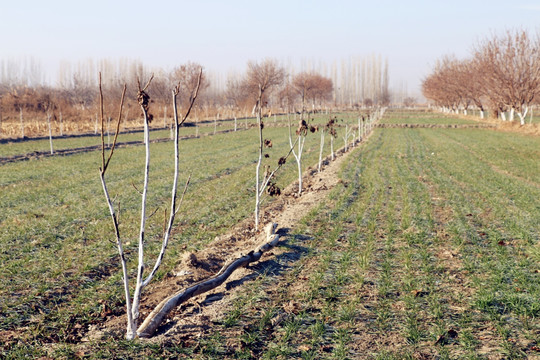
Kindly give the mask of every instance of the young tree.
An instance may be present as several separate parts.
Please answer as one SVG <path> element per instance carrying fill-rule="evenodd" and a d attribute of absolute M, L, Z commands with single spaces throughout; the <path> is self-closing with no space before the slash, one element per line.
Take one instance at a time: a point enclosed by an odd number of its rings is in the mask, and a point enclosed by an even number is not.
<path fill-rule="evenodd" d="M 298 175 L 298 197 L 302 194 L 303 187 L 302 166 L 302 156 L 305 142 L 308 131 L 315 132 L 316 128 L 313 126 L 309 126 L 305 120 L 301 119 L 299 122 L 299 125 L 296 131 L 297 138 L 296 142 L 298 146 L 297 150 L 294 149 L 295 146 L 293 142 L 293 138 L 292 133 L 290 119 L 289 122 L 289 142 L 292 153 L 297 163 Z"/>
<path fill-rule="evenodd" d="M 255 219 L 255 228 L 258 229 L 259 225 L 259 216 L 261 201 L 261 197 L 270 178 L 270 174 L 267 170 L 261 178 L 261 167 L 263 159 L 263 150 L 265 142 L 263 135 L 264 124 L 262 120 L 262 112 L 269 92 L 278 86 L 282 84 L 285 74 L 284 68 L 277 64 L 276 60 L 267 59 L 259 63 L 255 62 L 249 62 L 245 82 L 246 89 L 249 89 L 249 93 L 254 95 L 255 104 L 254 109 L 257 121 L 259 138 L 258 155 L 257 166 L 256 164 L 255 209 L 254 213 Z"/>
<path fill-rule="evenodd" d="M 52 135 L 52 128 L 51 119 L 52 115 L 51 113 L 55 110 L 56 106 L 53 97 L 49 93 L 45 93 L 37 99 L 39 109 L 44 111 L 46 115 L 47 119 L 48 133 L 49 137 L 50 149 L 50 155 L 54 154 L 53 142 Z"/>
<path fill-rule="evenodd" d="M 337 117 L 333 116 L 335 117 L 331 117 L 325 126 L 325 130 L 327 131 L 330 136 L 331 155 L 331 159 L 332 161 L 335 159 L 334 148 L 333 146 L 334 140 L 337 136 L 337 130 L 336 132 L 337 122 Z"/>
<path fill-rule="evenodd" d="M 137 275 L 133 297 L 131 299 L 128 271 L 119 225 L 118 215 L 114 203 L 109 194 L 106 183 L 105 175 L 114 152 L 119 131 L 126 88 L 125 84 L 123 89 L 115 136 L 109 154 L 105 157 L 103 95 L 100 75 L 99 86 L 100 90 L 101 118 L 102 164 L 100 168 L 100 177 L 104 193 L 112 220 L 123 273 L 123 280 L 127 314 L 127 324 L 126 339 L 132 339 L 138 337 L 138 326 L 141 292 L 152 280 L 160 266 L 169 242 L 174 221 L 179 208 L 177 192 L 179 169 L 179 129 L 188 117 L 197 97 L 201 83 L 202 69 L 200 69 L 195 87 L 189 90 L 189 104 L 183 116 L 179 119 L 176 101 L 181 89 L 180 84 L 175 87 L 172 92 L 175 127 L 175 161 L 174 165 L 175 169 L 172 188 L 170 213 L 160 252 L 150 273 L 144 276 L 145 267 L 144 250 L 146 222 L 147 217 L 146 212 L 147 195 L 149 183 L 150 157 L 149 125 L 153 118 L 149 111 L 150 97 L 146 91 L 152 79 L 142 88 L 138 83 L 138 93 L 137 98 L 144 117 L 144 133 L 145 153 L 144 182 L 141 194 L 141 216 L 138 246 L 138 258 Z M 189 178 L 179 203 L 180 204 L 187 188 Z"/>
<path fill-rule="evenodd" d="M 325 133 L 325 129 L 324 128 L 320 128 L 318 129 L 320 132 L 320 147 L 318 165 L 318 172 L 320 173 L 322 169 L 322 158 L 324 146 Z"/>
<path fill-rule="evenodd" d="M 321 100 L 327 98 L 331 94 L 333 86 L 331 80 L 315 73 L 302 72 L 294 77 L 291 85 L 292 89 L 296 92 L 301 101 L 301 114 L 299 124 L 296 133 L 298 137 L 298 148 L 292 152 L 296 160 L 298 169 L 298 185 L 299 183 L 298 193 L 299 197 L 302 193 L 302 188 L 303 184 L 302 177 L 302 156 L 305 142 L 308 131 L 315 132 L 316 128 L 308 125 L 305 119 L 305 114 L 306 110 L 305 106 L 306 100 L 311 100 L 312 104 L 312 110 L 315 111 L 315 103 L 317 99 Z M 292 137 L 291 124 L 289 119 L 289 142 L 292 149 Z"/>

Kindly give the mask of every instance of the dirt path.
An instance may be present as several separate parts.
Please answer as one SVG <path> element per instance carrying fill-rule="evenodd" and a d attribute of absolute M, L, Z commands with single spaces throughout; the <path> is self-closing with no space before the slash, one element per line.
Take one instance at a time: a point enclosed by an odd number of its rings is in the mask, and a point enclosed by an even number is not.
<path fill-rule="evenodd" d="M 264 239 L 262 232 L 255 233 L 252 219 L 246 219 L 225 235 L 217 237 L 202 251 L 183 254 L 178 268 L 161 282 L 149 285 L 141 302 L 142 320 L 162 300 L 172 294 L 217 273 L 228 260 L 237 258 L 256 248 Z M 224 284 L 213 290 L 192 299 L 175 310 L 169 317 L 168 321 L 158 329 L 158 333 L 148 341 L 162 342 L 172 338 L 191 339 L 198 337 L 230 308 L 236 293 L 241 292 L 243 283 L 259 276 L 258 268 L 265 267 L 274 274 L 278 274 L 282 271 L 276 263 L 275 258 L 281 256 L 290 257 L 293 261 L 298 259 L 301 254 L 292 254 L 290 249 L 282 248 L 278 245 L 275 249 L 264 255 L 257 265 L 237 270 Z M 335 160 L 331 161 L 329 157 L 323 160 L 324 166 L 320 174 L 315 167 L 308 168 L 304 174 L 304 191 L 301 197 L 296 194 L 298 186 L 296 182 L 284 189 L 280 197 L 262 210 L 262 225 L 273 222 L 278 224 L 278 233 L 281 237 L 280 244 L 286 242 L 285 237 L 308 212 L 320 203 L 340 181 L 338 175 L 342 165 L 354 148 L 345 153 L 343 149 L 337 150 Z M 108 319 L 107 323 L 99 328 L 90 329 L 87 339 L 98 339 L 104 336 L 122 337 L 125 330 L 125 317 L 121 316 Z"/>

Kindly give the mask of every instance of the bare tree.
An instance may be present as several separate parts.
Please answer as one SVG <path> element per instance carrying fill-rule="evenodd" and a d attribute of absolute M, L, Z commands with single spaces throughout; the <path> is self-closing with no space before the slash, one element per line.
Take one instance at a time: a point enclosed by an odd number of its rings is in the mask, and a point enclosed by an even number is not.
<path fill-rule="evenodd" d="M 297 98 L 298 94 L 291 83 L 287 82 L 282 88 L 279 93 L 278 96 L 280 100 L 282 108 L 286 109 L 288 120 L 290 120 L 290 114 L 293 110 L 295 101 Z"/>
<path fill-rule="evenodd" d="M 532 39 L 524 29 L 517 31 L 508 31 L 502 36 L 495 36 L 482 42 L 477 48 L 475 55 L 483 69 L 485 86 L 489 89 L 488 93 L 494 103 L 502 103 L 518 114 L 521 124 L 525 125 L 525 118 L 532 102 L 540 93 L 540 37 Z"/>
<path fill-rule="evenodd" d="M 325 129 L 324 127 L 320 127 L 316 130 L 320 131 L 320 146 L 319 153 L 318 168 L 318 172 L 320 173 L 322 169 L 322 160 L 324 145 L 325 133 Z"/>
<path fill-rule="evenodd" d="M 295 151 L 295 144 L 293 143 L 293 139 L 290 119 L 288 124 L 289 126 L 289 142 L 292 153 L 297 163 L 298 177 L 298 197 L 302 194 L 303 187 L 302 166 L 302 156 L 305 142 L 308 131 L 315 132 L 316 128 L 313 126 L 309 126 L 305 120 L 301 118 L 298 127 L 296 131 L 297 138 L 296 142 L 298 147 Z"/>
<path fill-rule="evenodd" d="M 313 93 L 317 85 L 315 80 L 315 76 L 313 73 L 303 72 L 296 75 L 293 79 L 291 84 L 293 88 L 297 93 L 301 101 L 301 119 L 304 119 L 304 113 L 306 112 L 305 105 L 306 100 L 310 97 L 313 97 Z"/>
<path fill-rule="evenodd" d="M 332 95 L 333 89 L 333 83 L 331 79 L 320 75 L 316 74 L 314 81 L 315 81 L 316 85 L 314 89 L 310 95 L 312 102 L 313 108 L 317 100 L 319 103 L 319 108 L 323 108 L 322 107 L 323 102 L 330 100 Z"/>
<path fill-rule="evenodd" d="M 410 96 L 403 98 L 403 106 L 406 106 L 404 107 L 409 108 L 413 106 L 417 102 L 416 98 Z"/>
<path fill-rule="evenodd" d="M 152 280 L 160 266 L 169 242 L 175 218 L 189 182 L 189 177 L 179 205 L 177 204 L 178 198 L 177 193 L 179 170 L 179 128 L 187 119 L 196 100 L 201 83 L 202 69 L 200 69 L 197 78 L 197 82 L 193 88 L 189 89 L 188 95 L 189 103 L 183 116 L 179 119 L 176 101 L 182 85 L 176 85 L 172 92 L 175 127 L 175 159 L 174 166 L 175 170 L 171 194 L 171 203 L 167 228 L 163 236 L 161 250 L 150 273 L 145 277 L 144 245 L 145 241 L 145 233 L 147 216 L 146 211 L 147 195 L 149 184 L 150 156 L 149 125 L 153 118 L 149 111 L 150 99 L 147 90 L 153 77 L 147 83 L 143 88 L 138 83 L 138 94 L 137 98 L 144 117 L 144 135 L 145 153 L 144 182 L 141 194 L 141 216 L 138 247 L 138 260 L 137 275 L 133 297 L 130 294 L 128 271 L 119 226 L 118 216 L 113 202 L 107 189 L 105 175 L 114 152 L 120 125 L 126 89 L 125 84 L 123 89 L 115 136 L 108 156 L 105 155 L 104 128 L 103 94 L 101 84 L 101 75 L 99 82 L 100 87 L 102 156 L 102 165 L 100 169 L 100 177 L 104 193 L 109 209 L 115 231 L 116 242 L 122 267 L 127 315 L 127 324 L 126 339 L 132 339 L 138 337 L 138 326 L 141 292 Z"/>
<path fill-rule="evenodd" d="M 285 74 L 283 67 L 279 66 L 275 60 L 267 59 L 259 63 L 255 62 L 249 62 L 245 82 L 246 89 L 249 89 L 249 93 L 254 95 L 255 104 L 254 109 L 257 121 L 259 138 L 258 155 L 258 159 L 256 167 L 255 208 L 254 214 L 255 218 L 255 228 L 258 229 L 259 225 L 259 216 L 261 201 L 261 197 L 264 192 L 265 188 L 270 180 L 272 173 L 266 170 L 261 178 L 261 168 L 263 157 L 263 149 L 265 145 L 265 140 L 263 137 L 263 132 L 264 124 L 262 120 L 262 112 L 265 105 L 268 93 L 276 87 L 282 84 Z"/>
<path fill-rule="evenodd" d="M 480 117 L 483 119 L 485 115 L 486 105 L 486 98 L 487 92 L 482 82 L 483 74 L 483 70 L 479 63 L 476 59 L 465 59 L 461 63 L 460 79 L 463 85 L 466 98 L 470 100 L 478 109 L 480 112 Z"/>
<path fill-rule="evenodd" d="M 178 99 L 180 107 L 184 109 L 188 108 L 190 104 L 193 90 L 197 87 L 197 84 L 200 80 L 199 91 L 199 95 L 209 88 L 210 83 L 206 76 L 201 71 L 203 68 L 199 63 L 189 62 L 187 64 L 174 68 L 171 73 L 172 84 L 177 83 L 178 89 Z"/>
<path fill-rule="evenodd" d="M 337 136 L 337 130 L 336 132 L 337 122 L 337 117 L 333 116 L 335 117 L 331 117 L 325 126 L 325 130 L 327 131 L 330 136 L 330 143 L 331 148 L 330 150 L 331 154 L 331 158 L 332 162 L 335 158 L 334 147 L 334 140 Z"/>
<path fill-rule="evenodd" d="M 237 118 L 238 114 L 241 110 L 246 108 L 246 101 L 249 97 L 246 91 L 246 88 L 241 80 L 234 78 L 229 78 L 227 82 L 227 86 L 225 94 L 225 98 L 228 105 L 232 107 L 234 119 L 234 130 L 237 131 Z"/>
<path fill-rule="evenodd" d="M 456 111 L 461 108 L 466 112 L 470 104 L 474 104 L 480 111 L 480 116 L 483 117 L 486 105 L 491 109 L 493 114 L 505 121 L 507 111 L 509 111 L 509 120 L 512 121 L 516 112 L 519 117 L 521 125 L 525 124 L 525 118 L 531 106 L 540 93 L 540 40 L 538 36 L 531 38 L 525 30 L 507 31 L 503 36 L 493 36 L 482 41 L 476 46 L 472 59 L 460 60 L 448 56 L 444 57 L 438 62 L 433 71 L 422 83 L 422 90 L 425 97 L 433 101 L 445 111 Z"/>
<path fill-rule="evenodd" d="M 299 124 L 295 134 L 299 137 L 298 142 L 298 148 L 291 150 L 297 162 L 298 174 L 298 195 L 302 195 L 302 156 L 305 142 L 308 131 L 315 132 L 316 128 L 313 126 L 309 126 L 305 118 L 306 106 L 305 107 L 306 100 L 311 100 L 313 112 L 315 109 L 315 103 L 317 99 L 323 100 L 329 97 L 333 88 L 331 80 L 316 73 L 301 72 L 294 77 L 291 84 L 292 89 L 296 92 L 301 101 L 301 114 Z M 292 135 L 290 119 L 289 120 L 289 142 L 292 149 Z M 324 134 L 322 134 L 322 139 L 324 139 Z"/>

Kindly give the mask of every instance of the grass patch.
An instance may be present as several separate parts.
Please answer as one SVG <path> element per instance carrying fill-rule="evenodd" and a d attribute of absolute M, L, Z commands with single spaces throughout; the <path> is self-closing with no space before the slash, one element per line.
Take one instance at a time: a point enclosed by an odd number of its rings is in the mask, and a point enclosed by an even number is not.
<path fill-rule="evenodd" d="M 287 250 L 303 248 L 299 259 L 282 265 L 288 270 L 276 275 L 268 273 L 246 284 L 220 322 L 205 331 L 196 343 L 183 342 L 156 344 L 111 339 L 103 344 L 89 344 L 86 358 L 156 357 L 212 358 L 391 359 L 436 358 L 446 359 L 531 358 L 538 356 L 540 293 L 539 257 L 540 211 L 537 200 L 540 196 L 537 159 L 540 140 L 531 136 L 473 129 L 411 128 L 377 128 L 367 144 L 353 152 L 340 172 L 341 182 L 287 237 Z M 0 177 L 5 211 L 1 216 L 0 271 L 10 276 L 1 278 L 0 332 L 19 331 L 21 340 L 4 344 L 1 353 L 4 357 L 37 357 L 52 354 L 48 343 L 59 344 L 54 356 L 74 357 L 78 353 L 69 326 L 99 324 L 104 298 L 112 311 L 122 312 L 118 270 L 114 264 L 115 248 L 105 240 L 111 233 L 97 181 L 98 159 L 88 153 L 66 158 L 59 158 L 4 165 Z M 251 186 L 256 150 L 256 132 L 251 131 L 186 141 L 180 145 L 187 152 L 182 166 L 193 171 L 193 185 L 188 196 L 178 233 L 163 271 L 172 270 L 183 245 L 190 249 L 200 248 L 240 219 L 251 215 Z M 121 197 L 124 225 L 135 221 L 139 201 L 129 200 L 134 190 L 131 183 L 140 184 L 138 159 L 143 155 L 140 149 L 121 149 L 112 169 L 111 188 Z M 158 182 L 151 207 L 163 206 L 168 193 L 167 144 L 154 144 L 155 178 Z M 456 124 L 455 118 L 432 118 L 433 114 L 404 113 L 384 121 Z M 286 148 L 286 128 L 267 128 L 276 150 Z M 318 156 L 318 137 L 313 136 L 306 145 L 308 163 L 314 163 Z M 294 166 L 290 163 L 278 182 L 285 185 L 295 179 Z M 157 219 L 150 226 L 149 237 L 160 232 L 161 224 Z M 49 259 L 61 256 L 66 261 L 51 263 Z M 356 113 L 347 120 L 353 123 Z"/>

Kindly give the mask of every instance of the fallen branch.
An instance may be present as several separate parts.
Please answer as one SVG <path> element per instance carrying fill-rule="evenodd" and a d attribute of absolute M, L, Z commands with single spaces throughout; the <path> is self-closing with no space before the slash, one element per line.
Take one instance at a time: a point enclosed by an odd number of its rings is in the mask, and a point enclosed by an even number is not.
<path fill-rule="evenodd" d="M 223 284 L 232 274 L 237 268 L 245 267 L 250 263 L 258 261 L 264 253 L 276 246 L 279 240 L 279 235 L 274 233 L 278 224 L 270 224 L 266 226 L 267 238 L 267 242 L 261 245 L 254 250 L 245 255 L 226 264 L 217 274 L 210 278 L 195 284 L 186 289 L 176 293 L 161 301 L 147 317 L 137 330 L 137 335 L 142 338 L 150 338 L 156 330 L 170 312 L 181 304 L 194 297 L 209 291 Z"/>

